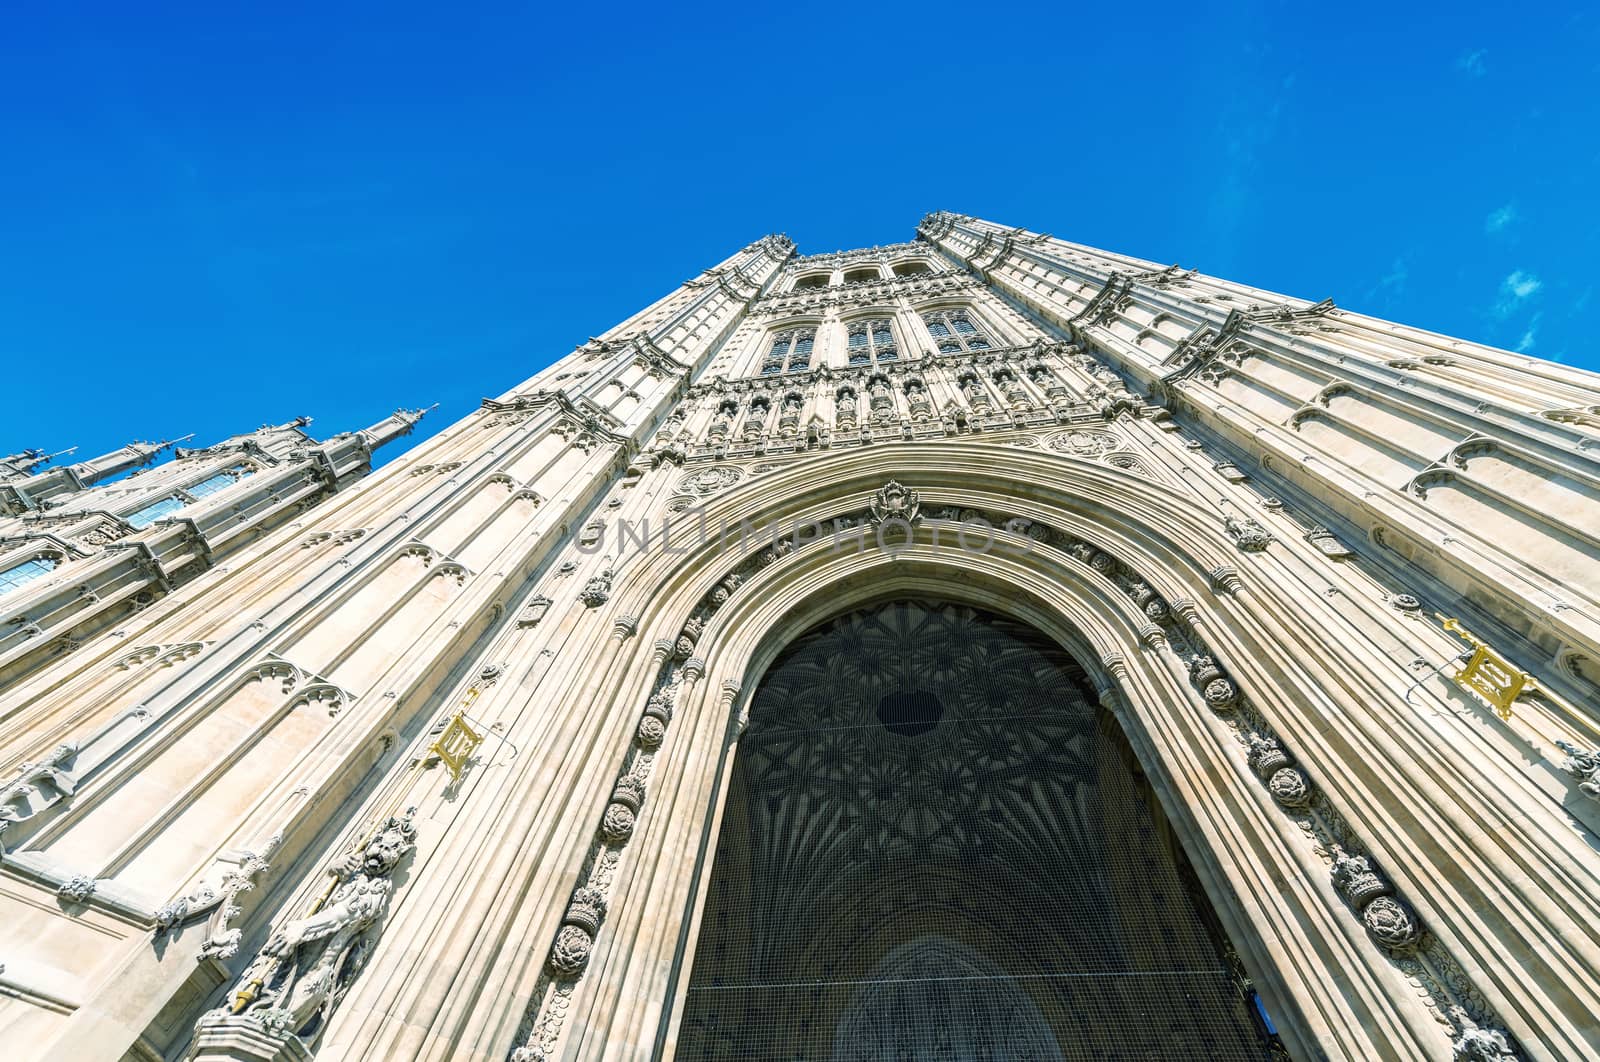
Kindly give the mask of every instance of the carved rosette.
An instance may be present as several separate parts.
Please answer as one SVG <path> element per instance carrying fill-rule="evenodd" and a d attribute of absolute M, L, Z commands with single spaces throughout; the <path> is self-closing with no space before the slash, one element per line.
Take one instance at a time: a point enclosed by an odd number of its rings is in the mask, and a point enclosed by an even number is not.
<path fill-rule="evenodd" d="M 1362 913 L 1363 922 L 1370 935 L 1382 947 L 1397 954 L 1405 954 L 1415 949 L 1421 935 L 1420 927 L 1414 914 L 1407 904 L 1391 896 L 1379 896 L 1368 903 Z"/>
<path fill-rule="evenodd" d="M 1299 770 L 1287 766 L 1274 772 L 1268 780 L 1268 789 L 1275 801 L 1281 806 L 1288 809 L 1298 809 L 1307 806 L 1312 798 L 1309 782 Z"/>
<path fill-rule="evenodd" d="M 1210 656 L 1202 654 L 1192 659 L 1190 665 L 1191 680 L 1201 691 L 1207 705 L 1217 712 L 1229 712 L 1237 706 L 1239 693 L 1234 683 L 1226 677 Z"/>
<path fill-rule="evenodd" d="M 636 811 L 623 804 L 614 802 L 609 804 L 603 816 L 599 832 L 602 838 L 611 844 L 623 844 L 630 838 L 636 823 Z"/>
<path fill-rule="evenodd" d="M 670 701 L 659 691 L 650 698 L 638 725 L 636 736 L 640 745 L 647 750 L 652 750 L 660 746 L 664 738 L 672 712 Z"/>
<path fill-rule="evenodd" d="M 686 623 L 674 645 L 673 659 L 686 660 L 692 655 L 699 638 L 704 628 L 704 622 L 700 619 L 691 617 Z"/>
<path fill-rule="evenodd" d="M 602 838 L 611 844 L 621 844 L 626 842 L 633 832 L 638 812 L 642 805 L 645 791 L 644 779 L 630 774 L 619 779 L 614 788 L 611 801 L 603 815 L 600 831 Z"/>
<path fill-rule="evenodd" d="M 577 977 L 587 965 L 594 942 L 594 935 L 575 925 L 563 925 L 559 930 L 546 964 L 553 975 L 568 979 Z"/>

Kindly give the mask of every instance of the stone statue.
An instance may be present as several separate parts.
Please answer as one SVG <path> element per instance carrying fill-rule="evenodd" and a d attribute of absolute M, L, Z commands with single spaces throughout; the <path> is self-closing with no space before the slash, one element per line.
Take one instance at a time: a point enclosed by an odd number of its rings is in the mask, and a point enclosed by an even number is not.
<path fill-rule="evenodd" d="M 339 884 L 304 917 L 289 920 L 274 932 L 241 977 L 241 987 L 233 993 L 232 1015 L 210 1015 L 208 1021 L 251 1020 L 272 1031 L 299 1036 L 313 1036 L 354 978 L 372 945 L 372 930 L 385 914 L 394 888 L 389 876 L 402 858 L 415 849 L 414 807 L 403 816 L 390 816 L 367 841 L 329 869 Z"/>

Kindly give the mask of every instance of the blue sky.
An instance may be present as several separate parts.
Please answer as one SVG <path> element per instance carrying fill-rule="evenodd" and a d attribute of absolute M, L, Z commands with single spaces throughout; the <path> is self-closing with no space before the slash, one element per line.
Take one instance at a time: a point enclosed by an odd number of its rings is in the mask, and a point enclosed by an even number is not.
<path fill-rule="evenodd" d="M 954 209 L 1351 308 L 1589 368 L 1600 368 L 1600 300 L 1589 264 L 1600 256 L 1600 15 L 1576 5 L 1491 9 L 1249 3 L 1230 6 L 919 4 L 657 6 L 510 4 L 152 4 L 36 4 L 9 9 L 0 54 L 0 361 L 24 372 L 0 393 L 0 451 L 79 444 L 81 458 L 131 440 L 194 433 L 203 441 L 307 413 L 321 434 L 363 426 L 401 405 L 441 404 L 425 428 L 438 429 L 764 232 L 787 231 L 806 253 L 908 239 L 926 210 Z"/>

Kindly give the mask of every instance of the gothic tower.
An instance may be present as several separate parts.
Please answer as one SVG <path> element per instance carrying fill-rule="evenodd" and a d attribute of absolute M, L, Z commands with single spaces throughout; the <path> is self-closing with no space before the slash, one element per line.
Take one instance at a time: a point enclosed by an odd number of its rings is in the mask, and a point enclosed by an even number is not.
<path fill-rule="evenodd" d="M 412 425 L 414 414 L 319 445 L 276 427 L 98 487 L 152 447 L 49 472 L 35 451 L 0 461 L 0 886 L 0 1038 L 10 1058 L 149 1059 L 1036 1058 L 1573 1059 L 1600 1055 L 1600 376 L 963 215 L 935 213 L 910 243 L 805 257 L 782 235 L 762 238 L 364 479 L 371 447 Z"/>

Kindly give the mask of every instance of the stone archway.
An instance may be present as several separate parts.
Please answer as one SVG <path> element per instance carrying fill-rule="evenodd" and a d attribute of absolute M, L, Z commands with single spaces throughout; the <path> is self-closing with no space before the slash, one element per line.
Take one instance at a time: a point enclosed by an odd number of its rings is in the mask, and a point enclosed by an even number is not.
<path fill-rule="evenodd" d="M 597 836 L 570 855 L 578 886 L 552 924 L 556 937 L 527 1014 L 526 1056 L 601 1057 L 622 1042 L 673 1058 L 703 913 L 704 889 L 752 690 L 791 640 L 840 611 L 900 594 L 951 600 L 1015 617 L 1067 649 L 1086 671 L 1100 705 L 1117 719 L 1219 918 L 1295 1057 L 1429 1056 L 1444 1038 L 1497 1020 L 1438 932 L 1422 936 L 1405 899 L 1357 905 L 1344 885 L 1377 846 L 1351 828 L 1339 805 L 1370 811 L 1372 775 L 1412 783 L 1408 746 L 1363 747 L 1359 758 L 1323 723 L 1335 714 L 1355 731 L 1372 723 L 1378 677 L 1304 652 L 1326 617 L 1253 568 L 1272 554 L 1247 557 L 1190 504 L 1126 473 L 1068 460 L 1023 492 L 1015 486 L 1030 473 L 1004 448 L 987 448 L 981 469 L 930 446 L 830 456 L 830 475 L 780 473 L 713 498 L 702 521 L 713 529 L 742 523 L 871 529 L 884 488 L 881 465 L 893 463 L 921 495 L 920 514 L 893 547 L 833 548 L 826 533 L 772 546 L 745 539 L 656 552 L 619 570 L 612 599 L 636 611 L 616 623 L 613 646 L 593 655 L 628 669 L 607 707 L 609 726 L 629 743 L 607 797 L 596 791 Z M 961 550 L 960 524 L 992 527 L 994 549 Z M 1435 834 L 1405 834 L 1413 852 L 1439 843 Z M 1426 894 L 1413 883 L 1380 881 L 1403 896 Z M 624 648 L 635 633 L 651 656 Z M 1375 851 L 1384 872 L 1403 865 Z"/>
<path fill-rule="evenodd" d="M 944 600 L 898 597 L 833 617 L 786 645 L 758 684 L 731 777 L 676 1049 L 678 1059 L 813 1058 L 1052 1059 L 1189 1057 L 1199 1041 L 1217 1058 L 1264 1058 L 1269 1044 L 1254 1018 L 1148 790 L 1137 781 L 1125 740 L 1073 657 L 1027 625 L 992 612 Z"/>

